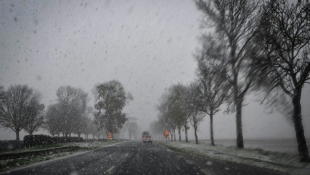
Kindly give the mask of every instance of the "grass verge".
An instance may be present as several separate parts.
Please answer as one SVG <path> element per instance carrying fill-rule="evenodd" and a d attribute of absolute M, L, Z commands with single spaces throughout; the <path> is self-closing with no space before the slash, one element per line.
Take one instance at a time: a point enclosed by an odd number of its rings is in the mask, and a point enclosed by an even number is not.
<path fill-rule="evenodd" d="M 21 158 L 5 160 L 0 161 L 0 171 L 2 171 L 9 168 L 17 167 L 34 163 L 44 161 L 49 160 L 60 157 L 71 155 L 75 153 L 86 151 L 94 149 L 95 148 L 84 148 L 82 147 L 77 150 L 71 151 L 62 152 L 54 154 L 44 155 L 32 157 L 34 156 L 32 156 Z"/>
<path fill-rule="evenodd" d="M 18 153 L 23 152 L 36 151 L 48 149 L 55 148 L 57 148 L 62 147 L 67 145 L 64 143 L 58 143 L 60 144 L 45 145 L 41 145 L 33 147 L 21 149 L 18 149 L 13 151 L 9 151 L 1 152 L 0 155 L 1 157 L 1 154 Z"/>
<path fill-rule="evenodd" d="M 28 148 L 28 151 L 39 150 L 41 149 L 41 150 L 66 146 L 70 145 L 79 146 L 79 149 L 75 150 L 68 151 L 55 153 L 52 152 L 48 155 L 40 155 L 33 157 L 34 156 L 20 158 L 16 159 L 2 160 L 0 162 L 0 172 L 2 172 L 10 168 L 18 167 L 27 165 L 39 162 L 50 160 L 61 157 L 72 155 L 74 154 L 83 152 L 97 149 L 106 147 L 116 143 L 120 143 L 124 141 L 117 141 L 113 140 L 113 141 L 98 142 L 88 143 L 75 143 L 65 144 L 49 145 L 45 147 L 39 147 L 33 148 L 30 150 Z"/>
<path fill-rule="evenodd" d="M 196 152 L 180 148 L 172 146 L 168 144 L 162 142 L 158 142 L 159 144 L 165 147 L 166 147 L 171 150 L 177 152 L 185 154 L 189 154 L 195 156 L 202 156 L 196 153 Z"/>
<path fill-rule="evenodd" d="M 228 161 L 243 164 L 274 170 L 280 172 L 294 174 L 305 174 L 300 171 L 309 171 L 309 164 L 305 163 L 296 162 L 297 165 L 290 163 L 296 161 L 293 160 L 284 153 L 277 153 L 269 151 L 258 149 L 246 149 L 242 150 L 234 148 L 218 146 L 219 147 L 213 147 L 206 145 L 197 145 L 188 143 L 172 142 L 167 144 L 163 142 L 159 142 L 159 144 L 175 152 L 186 154 L 188 156 L 192 156 L 201 159 L 201 160 L 212 159 L 220 161 Z"/>

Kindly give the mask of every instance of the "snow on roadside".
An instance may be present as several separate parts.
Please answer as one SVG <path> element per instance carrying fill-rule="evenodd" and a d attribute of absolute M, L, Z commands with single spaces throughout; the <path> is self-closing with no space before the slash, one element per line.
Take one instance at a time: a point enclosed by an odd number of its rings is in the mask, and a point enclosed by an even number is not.
<path fill-rule="evenodd" d="M 68 146 L 77 146 L 81 147 L 81 149 L 72 151 L 67 151 L 56 153 L 52 153 L 52 152 L 48 155 L 39 156 L 33 157 L 27 157 L 14 160 L 10 159 L 6 160 L 0 160 L 0 170 L 3 171 L 3 170 L 8 168 L 17 167 L 40 162 L 54 159 L 59 158 L 65 158 L 65 157 L 81 153 L 92 150 L 106 147 L 111 146 L 115 144 L 124 142 L 126 141 L 122 141 L 110 140 L 112 141 L 107 141 L 103 142 L 99 141 L 89 142 L 77 142 L 61 144 L 61 147 Z"/>
<path fill-rule="evenodd" d="M 200 144 L 198 145 L 193 143 L 175 142 L 168 142 L 167 146 L 179 149 L 184 151 L 188 153 L 192 153 L 198 155 L 206 156 L 217 159 L 231 161 L 239 163 L 248 164 L 257 166 L 276 170 L 284 172 L 288 172 L 290 167 L 295 166 L 293 167 L 306 168 L 310 168 L 310 163 L 303 163 L 298 161 L 298 155 L 282 153 L 267 151 L 260 149 L 236 149 L 236 147 L 214 146 L 209 145 L 205 144 Z M 284 165 L 288 165 L 287 167 Z"/>
<path fill-rule="evenodd" d="M 85 148 L 101 148 L 109 146 L 113 144 L 118 143 L 124 142 L 125 141 L 121 141 L 109 140 L 110 141 L 101 142 L 103 141 L 85 142 L 79 142 L 67 143 L 63 146 L 77 146 Z"/>
<path fill-rule="evenodd" d="M 105 147 L 111 144 L 121 142 L 123 141 L 109 140 L 108 141 L 104 141 L 82 142 L 62 143 L 61 143 L 50 145 L 41 145 L 33 147 L 21 149 L 18 149 L 13 151 L 1 152 L 0 155 L 3 154 L 15 153 L 26 152 L 42 150 L 57 148 L 64 147 L 73 146 L 77 146 L 85 148 L 98 148 Z"/>

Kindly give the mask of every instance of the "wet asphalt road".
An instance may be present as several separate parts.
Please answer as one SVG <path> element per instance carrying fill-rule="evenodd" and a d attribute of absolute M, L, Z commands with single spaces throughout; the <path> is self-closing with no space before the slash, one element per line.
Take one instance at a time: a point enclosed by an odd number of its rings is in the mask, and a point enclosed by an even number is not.
<path fill-rule="evenodd" d="M 240 164 L 230 162 L 207 159 L 198 159 L 189 155 L 184 155 L 170 151 L 156 143 L 150 144 L 143 144 L 140 142 L 127 142 L 118 144 L 105 148 L 56 160 L 47 162 L 32 166 L 16 170 L 12 170 L 4 174 L 17 175 L 23 175 L 27 174 L 36 175 L 51 175 L 60 174 L 64 175 L 99 174 L 113 174 L 120 175 L 124 174 L 133 175 L 172 175 L 176 174 L 203 175 L 208 174 L 213 175 L 220 174 L 231 175 L 235 174 L 258 175 L 275 175 L 282 174 L 273 171 L 256 167 Z"/>

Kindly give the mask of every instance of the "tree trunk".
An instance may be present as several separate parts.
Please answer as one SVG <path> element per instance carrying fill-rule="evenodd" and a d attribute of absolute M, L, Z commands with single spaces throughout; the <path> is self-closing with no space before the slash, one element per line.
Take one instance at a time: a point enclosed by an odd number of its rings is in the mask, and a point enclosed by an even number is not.
<path fill-rule="evenodd" d="M 129 137 L 131 141 L 131 132 L 129 132 Z"/>
<path fill-rule="evenodd" d="M 296 140 L 297 138 L 299 157 L 301 162 L 310 162 L 309 154 L 305 137 L 304 135 L 304 131 L 302 121 L 301 106 L 300 102 L 301 98 L 301 94 L 302 90 L 300 89 L 296 89 L 295 92 L 294 96 L 292 100 L 293 105 L 294 109 L 293 112 L 293 116 L 292 116 L 296 134 Z"/>
<path fill-rule="evenodd" d="M 210 130 L 211 144 L 213 146 L 215 146 L 214 141 L 213 126 L 213 114 L 214 113 L 210 112 Z"/>
<path fill-rule="evenodd" d="M 180 142 L 181 140 L 181 128 L 178 128 L 179 140 Z"/>
<path fill-rule="evenodd" d="M 194 127 L 194 132 L 195 136 L 196 144 L 198 144 L 198 140 L 197 131 L 197 127 Z"/>
<path fill-rule="evenodd" d="M 21 131 L 16 130 L 16 140 L 19 141 L 20 140 L 19 133 Z"/>
<path fill-rule="evenodd" d="M 175 130 L 173 131 L 174 137 L 174 141 L 176 141 L 176 137 Z"/>
<path fill-rule="evenodd" d="M 185 131 L 185 139 L 186 143 L 188 143 L 188 139 L 187 128 L 186 124 L 184 125 Z"/>
<path fill-rule="evenodd" d="M 244 148 L 243 136 L 242 127 L 242 104 L 243 98 L 238 97 L 235 101 L 236 105 L 236 123 L 237 139 L 237 148 Z"/>
<path fill-rule="evenodd" d="M 173 141 L 173 134 L 171 130 L 170 135 L 170 141 Z"/>
<path fill-rule="evenodd" d="M 78 137 L 80 137 L 80 133 L 78 131 Z M 70 137 L 71 137 L 71 136 L 70 135 Z"/>

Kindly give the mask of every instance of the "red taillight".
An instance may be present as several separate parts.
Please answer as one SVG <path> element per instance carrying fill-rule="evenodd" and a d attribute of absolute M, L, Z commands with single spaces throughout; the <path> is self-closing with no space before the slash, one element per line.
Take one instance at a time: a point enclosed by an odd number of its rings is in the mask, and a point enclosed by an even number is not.
<path fill-rule="evenodd" d="M 152 136 L 151 139 L 152 141 Z"/>
<path fill-rule="evenodd" d="M 141 139 L 145 140 L 145 137 L 144 137 Z"/>

